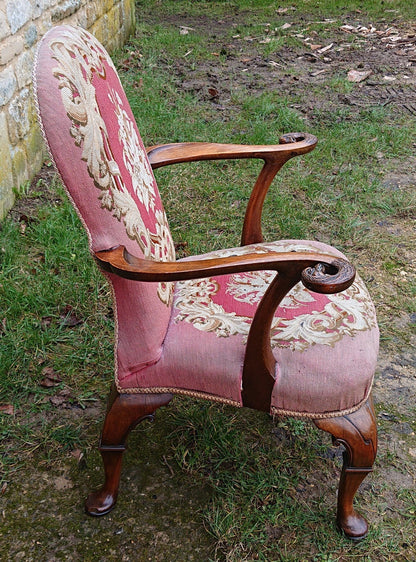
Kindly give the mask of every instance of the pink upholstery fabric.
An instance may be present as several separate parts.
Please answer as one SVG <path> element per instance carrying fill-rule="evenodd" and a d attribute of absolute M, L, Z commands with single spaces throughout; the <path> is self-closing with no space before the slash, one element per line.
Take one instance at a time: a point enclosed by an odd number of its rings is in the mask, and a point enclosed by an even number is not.
<path fill-rule="evenodd" d="M 123 244 L 135 255 L 164 261 L 175 259 L 174 248 L 155 180 L 126 97 L 110 58 L 98 41 L 86 31 L 66 26 L 59 26 L 49 31 L 40 43 L 34 73 L 34 88 L 41 126 L 52 158 L 88 232 L 91 250 L 96 251 Z M 110 275 L 115 295 L 118 324 L 117 353 L 117 368 L 120 376 L 159 359 L 171 312 L 172 285 L 161 286 L 135 283 Z"/>
<path fill-rule="evenodd" d="M 156 184 L 128 103 L 110 58 L 99 43 L 88 32 L 62 25 L 49 31 L 40 44 L 35 69 L 35 92 L 40 120 L 50 153 L 88 233 L 92 252 L 123 244 L 134 255 L 162 261 L 175 259 L 173 244 Z M 129 281 L 110 274 L 117 314 L 116 337 L 116 380 L 119 390 L 130 393 L 167 391 L 211 397 L 241 405 L 241 384 L 246 341 L 256 307 L 274 274 L 270 272 L 256 272 L 162 285 Z M 309 292 L 300 285 L 294 288 L 277 309 L 272 330 L 272 344 L 277 361 L 276 380 L 272 397 L 272 411 L 302 415 L 339 414 L 356 407 L 366 398 L 371 387 L 377 352 L 378 332 L 374 308 L 360 279 L 343 294 L 327 296 Z M 216 252 L 201 257 L 213 257 L 250 252 L 287 251 L 316 251 L 340 255 L 334 248 L 314 242 L 284 241 Z"/>
<path fill-rule="evenodd" d="M 277 361 L 276 380 L 272 397 L 272 412 L 309 416 L 347 411 L 357 406 L 367 397 L 371 387 L 378 349 L 378 330 L 374 306 L 360 278 L 346 292 L 334 295 L 323 295 L 310 292 L 300 284 L 293 289 L 277 309 L 272 332 L 272 346 Z M 149 368 L 136 372 L 119 381 L 120 387 L 131 390 L 155 388 L 205 393 L 219 399 L 224 398 L 241 405 L 241 382 L 247 336 L 256 307 L 273 276 L 273 272 L 256 272 L 176 283 L 173 315 L 164 344 L 160 361 Z M 288 240 L 205 254 L 202 258 L 241 254 L 249 252 L 286 251 L 316 251 L 343 257 L 340 252 L 322 243 Z"/>

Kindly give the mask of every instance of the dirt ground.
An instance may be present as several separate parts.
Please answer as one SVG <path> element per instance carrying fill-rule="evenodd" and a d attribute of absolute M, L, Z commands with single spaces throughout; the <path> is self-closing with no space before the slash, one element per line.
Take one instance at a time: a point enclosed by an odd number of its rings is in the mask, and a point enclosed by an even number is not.
<path fill-rule="evenodd" d="M 365 26 L 357 15 L 351 15 L 343 29 L 332 30 L 322 43 L 314 32 L 302 31 L 303 24 L 307 28 L 309 21 L 302 21 L 302 16 L 296 16 L 296 23 L 287 30 L 288 34 L 305 41 L 304 49 L 282 46 L 278 52 L 266 57 L 259 55 L 258 42 L 266 43 L 275 37 L 273 27 L 265 22 L 262 36 L 239 34 L 239 23 L 244 22 L 244 14 L 215 21 L 200 17 L 197 21 L 187 17 L 165 18 L 170 25 L 209 30 L 218 55 L 226 58 L 226 65 L 219 65 L 214 62 L 194 67 L 191 56 L 177 61 L 174 70 L 178 87 L 184 90 L 198 93 L 201 97 L 213 100 L 220 112 L 230 104 L 234 84 L 237 80 L 240 88 L 245 87 L 251 94 L 280 90 L 284 97 L 296 99 L 301 91 L 310 91 L 310 103 L 300 105 L 290 104 L 313 122 L 315 114 L 320 111 L 333 111 L 345 105 L 356 111 L 377 104 L 384 106 L 390 105 L 401 112 L 416 116 L 416 89 L 415 85 L 416 49 L 415 29 L 402 23 L 398 26 L 383 23 Z M 345 76 L 350 71 L 356 71 L 359 87 L 349 94 L 339 93 L 326 89 L 326 96 L 314 95 L 329 78 L 337 79 Z M 237 30 L 231 42 L 222 43 L 221 39 L 232 26 Z M 362 77 L 368 72 L 368 78 Z"/>
<path fill-rule="evenodd" d="M 1 560 L 78 560 L 82 550 L 84 560 L 208 560 L 212 555 L 212 538 L 204 528 L 200 513 L 209 498 L 210 490 L 173 468 L 159 444 L 170 432 L 160 424 L 159 428 L 139 430 L 132 438 L 125 465 L 123 493 L 115 513 L 99 521 L 85 517 L 80 506 L 88 491 L 99 483 L 101 476 L 98 454 L 91 451 L 86 464 L 68 455 L 63 468 L 53 472 L 34 468 L 30 482 L 16 482 L 0 496 L 0 525 L 3 518 L 1 541 L 7 548 L 7 555 Z M 373 22 L 374 30 L 356 14 L 348 19 L 349 29 L 337 29 L 326 35 L 324 44 L 313 33 L 303 49 L 283 46 L 278 52 L 266 58 L 259 54 L 257 42 L 273 37 L 273 28 L 265 23 L 261 38 L 238 33 L 245 16 L 239 13 L 215 22 L 205 18 L 171 17 L 165 23 L 202 29 L 211 34 L 213 47 L 226 61 L 226 65 L 208 64 L 194 68 L 190 59 L 182 58 L 171 69 L 178 87 L 211 101 L 226 119 L 236 81 L 251 93 L 280 89 L 286 98 L 295 100 L 292 106 L 307 118 L 312 133 L 314 120 L 323 112 L 329 113 L 348 106 L 352 120 L 362 109 L 378 103 L 413 118 L 416 114 L 416 29 L 401 23 L 395 25 Z M 415 489 L 416 467 L 416 439 L 414 431 L 416 396 L 416 357 L 414 329 L 415 314 L 394 319 L 399 328 L 410 331 L 407 347 L 382 344 L 374 393 L 380 412 L 380 458 L 383 470 L 377 468 L 371 485 L 367 483 L 365 489 L 384 495 L 386 504 L 392 511 L 403 509 L 396 492 Z M 416 276 L 416 242 L 414 219 L 408 218 L 378 225 L 405 240 L 402 249 L 407 258 L 406 279 Z M 385 189 L 407 188 L 416 184 L 416 157 L 385 173 Z M 349 92 L 327 89 L 328 95 L 315 96 L 324 81 L 345 76 L 350 70 L 357 71 L 358 86 Z M 80 421 L 98 434 L 104 404 L 78 411 Z M 10 214 L 17 220 L 34 213 L 33 201 L 21 199 Z M 379 294 L 391 290 L 391 282 L 382 271 L 375 270 L 374 275 Z M 309 103 L 296 105 L 299 91 L 309 91 Z M 302 18 L 296 14 L 296 25 L 287 31 L 302 34 Z M 222 39 L 231 26 L 237 29 L 232 41 Z M 142 504 L 133 507 L 133 499 L 143 498 Z M 367 513 L 374 521 L 380 516 L 375 513 Z M 415 139 L 408 140 L 416 146 Z"/>

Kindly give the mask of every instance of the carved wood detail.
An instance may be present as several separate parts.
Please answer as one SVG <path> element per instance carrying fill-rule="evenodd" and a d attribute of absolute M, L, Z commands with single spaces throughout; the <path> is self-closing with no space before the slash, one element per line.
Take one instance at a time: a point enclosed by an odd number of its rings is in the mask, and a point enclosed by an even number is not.
<path fill-rule="evenodd" d="M 114 385 L 109 397 L 107 411 L 102 431 L 99 449 L 103 460 L 105 478 L 103 486 L 97 491 L 90 494 L 85 502 L 85 509 L 88 514 L 94 516 L 105 515 L 114 508 L 117 499 L 123 454 L 126 449 L 125 442 L 129 433 L 137 424 L 146 419 L 153 419 L 156 410 L 160 407 L 168 404 L 172 398 L 172 394 L 119 394 Z"/>
<path fill-rule="evenodd" d="M 360 409 L 353 413 L 345 416 L 319 420 L 313 420 L 316 426 L 332 435 L 335 444 L 345 446 L 344 458 L 339 487 L 337 507 L 337 523 L 342 532 L 351 539 L 359 540 L 365 537 L 368 531 L 368 524 L 364 517 L 354 510 L 353 503 L 354 497 L 361 483 L 367 475 L 372 470 L 377 451 L 377 433 L 376 418 L 371 397 Z"/>

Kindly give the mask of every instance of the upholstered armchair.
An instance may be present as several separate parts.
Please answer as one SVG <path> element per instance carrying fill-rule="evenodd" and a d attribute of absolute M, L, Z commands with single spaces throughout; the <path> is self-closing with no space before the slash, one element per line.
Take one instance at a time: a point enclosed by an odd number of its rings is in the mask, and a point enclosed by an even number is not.
<path fill-rule="evenodd" d="M 317 141 L 311 134 L 284 134 L 275 146 L 254 146 L 193 143 L 163 145 L 145 149 L 116 71 L 108 54 L 92 35 L 79 28 L 62 26 L 51 29 L 40 43 L 34 71 L 34 89 L 41 128 L 53 162 L 87 232 L 91 253 L 111 284 L 115 310 L 115 378 L 102 433 L 100 446 L 106 479 L 102 488 L 87 498 L 86 511 L 95 516 L 107 514 L 116 504 L 123 451 L 128 433 L 138 422 L 151 416 L 177 394 L 257 409 L 271 414 L 308 418 L 346 447 L 338 497 L 337 522 L 340 529 L 353 540 L 366 536 L 367 522 L 353 507 L 354 495 L 365 476 L 372 470 L 377 444 L 376 423 L 370 394 L 378 349 L 378 331 L 374 308 L 365 286 L 345 257 L 333 247 L 314 241 L 287 240 L 264 243 L 261 228 L 262 207 L 269 186 L 280 167 L 291 158 L 312 151 Z M 265 161 L 247 206 L 240 246 L 175 261 L 175 249 L 152 169 L 187 161 L 254 158 Z"/>

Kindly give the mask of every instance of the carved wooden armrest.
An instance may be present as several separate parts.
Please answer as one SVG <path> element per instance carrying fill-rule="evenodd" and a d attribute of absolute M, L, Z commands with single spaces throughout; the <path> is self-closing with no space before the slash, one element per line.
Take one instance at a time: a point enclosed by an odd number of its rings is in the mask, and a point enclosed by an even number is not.
<path fill-rule="evenodd" d="M 137 257 L 128 252 L 126 248 L 120 245 L 114 248 L 95 252 L 94 257 L 103 270 L 128 279 L 149 282 L 164 282 L 186 280 L 244 272 L 264 270 L 276 270 L 279 274 L 279 278 L 290 278 L 295 284 L 301 280 L 309 288 L 317 292 L 332 293 L 344 290 L 353 282 L 355 273 L 353 266 L 345 260 L 316 252 L 280 252 L 254 253 L 217 258 L 188 260 L 184 261 L 162 262 Z"/>
<path fill-rule="evenodd" d="M 202 142 L 174 143 L 154 146 L 146 149 L 151 164 L 153 169 L 174 164 L 194 161 L 228 159 L 257 158 L 262 159 L 267 162 L 280 162 L 297 155 L 309 152 L 315 147 L 317 140 L 315 136 L 305 133 L 290 133 L 280 137 L 278 145 L 251 145 L 225 144 Z"/>
<path fill-rule="evenodd" d="M 278 170 L 291 158 L 312 151 L 318 141 L 315 136 L 305 133 L 289 133 L 280 137 L 278 145 L 246 145 L 203 143 L 179 143 L 153 146 L 146 150 L 153 169 L 168 165 L 193 161 L 250 158 L 262 159 L 265 163 L 254 186 L 247 206 L 241 240 L 242 245 L 262 242 L 261 218 L 263 205 L 269 187 Z"/>
<path fill-rule="evenodd" d="M 275 380 L 275 361 L 272 351 L 270 334 L 272 322 L 276 309 L 286 294 L 300 281 L 312 291 L 330 294 L 345 290 L 353 283 L 355 276 L 355 269 L 350 263 L 343 259 L 324 254 L 303 252 L 284 252 L 252 253 L 227 257 L 173 262 L 160 262 L 138 258 L 129 253 L 123 245 L 107 250 L 95 252 L 95 259 L 103 270 L 128 279 L 151 282 L 166 282 L 193 279 L 259 270 L 275 270 L 277 274 L 259 303 L 249 331 L 243 370 L 243 386 L 242 393 L 243 405 L 260 410 L 270 411 L 271 394 Z"/>

